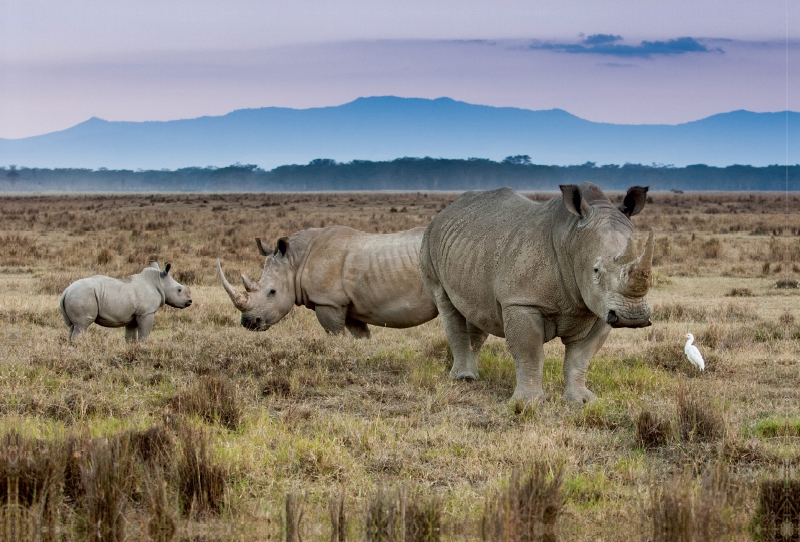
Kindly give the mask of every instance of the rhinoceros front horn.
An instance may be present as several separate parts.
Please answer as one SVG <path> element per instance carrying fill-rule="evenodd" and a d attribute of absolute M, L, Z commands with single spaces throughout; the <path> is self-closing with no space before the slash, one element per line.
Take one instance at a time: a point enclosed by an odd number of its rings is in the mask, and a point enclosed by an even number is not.
<path fill-rule="evenodd" d="M 643 295 L 648 291 L 650 285 L 652 261 L 654 250 L 654 232 L 651 228 L 644 251 L 636 260 L 628 264 L 627 275 L 627 288 L 632 294 Z"/>
<path fill-rule="evenodd" d="M 249 299 L 249 294 L 237 292 L 227 280 L 222 270 L 219 258 L 217 261 L 217 272 L 225 290 L 231 299 L 235 307 L 242 312 L 246 310 Z"/>

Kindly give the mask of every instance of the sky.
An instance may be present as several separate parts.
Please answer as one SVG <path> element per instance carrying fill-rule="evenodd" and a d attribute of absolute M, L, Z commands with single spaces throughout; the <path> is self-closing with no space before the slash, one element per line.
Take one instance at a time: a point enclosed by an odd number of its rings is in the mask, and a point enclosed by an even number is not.
<path fill-rule="evenodd" d="M 769 111 L 800 110 L 800 3 L 795 0 L 597 0 L 593 1 L 429 0 L 392 1 L 376 0 L 215 1 L 141 0 L 135 2 L 32 0 L 0 1 L 0 138 L 18 138 L 62 130 L 93 117 L 127 121 L 164 120 L 224 114 L 236 109 L 275 106 L 298 108 L 335 106 L 363 96 L 447 97 L 472 103 L 540 110 L 558 108 L 592 121 L 631 124 L 678 124 L 733 110 Z"/>

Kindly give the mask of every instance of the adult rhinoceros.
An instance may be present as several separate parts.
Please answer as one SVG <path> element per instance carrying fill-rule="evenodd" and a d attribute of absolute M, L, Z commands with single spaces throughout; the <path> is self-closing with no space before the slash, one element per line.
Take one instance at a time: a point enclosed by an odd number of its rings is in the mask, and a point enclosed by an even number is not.
<path fill-rule="evenodd" d="M 76 281 L 67 287 L 60 298 L 60 309 L 64 320 L 69 330 L 70 341 L 80 335 L 93 323 L 106 327 L 125 327 L 125 337 L 128 342 L 145 341 L 149 335 L 153 325 L 155 312 L 165 304 L 178 308 L 186 308 L 192 304 L 190 289 L 177 282 L 168 274 L 172 264 L 167 263 L 163 271 L 159 269 L 157 262 L 151 262 L 151 266 L 122 280 L 102 275 L 98 275 Z"/>
<path fill-rule="evenodd" d="M 220 280 L 237 309 L 242 312 L 241 325 L 251 330 L 264 331 L 279 321 L 296 305 L 303 305 L 315 311 L 319 322 L 327 332 L 337 334 L 346 329 L 355 337 L 368 338 L 370 334 L 367 324 L 395 328 L 405 328 L 419 325 L 436 317 L 437 311 L 435 304 L 423 286 L 419 271 L 419 250 L 424 229 L 420 227 L 393 234 L 369 234 L 342 225 L 302 230 L 278 241 L 274 251 L 263 246 L 260 239 L 256 239 L 259 250 L 266 258 L 261 278 L 256 284 L 242 274 L 245 292 L 237 292 L 226 279 L 218 259 L 217 267 Z"/>
<path fill-rule="evenodd" d="M 512 399 L 530 401 L 542 396 L 543 344 L 559 336 L 565 345 L 565 400 L 585 402 L 596 397 L 586 388 L 585 379 L 590 359 L 600 349 L 612 327 L 642 327 L 650 325 L 651 309 L 645 297 L 649 287 L 654 240 L 652 229 L 643 253 L 637 257 L 630 218 L 644 208 L 648 187 L 630 187 L 620 207 L 614 206 L 596 184 L 561 185 L 562 196 L 541 204 L 535 203 L 507 188 L 486 192 L 466 192 L 435 217 L 425 231 L 420 254 L 421 275 L 440 312 L 444 330 L 455 358 L 450 377 L 477 379 L 477 353 L 488 334 L 505 337 L 516 368 L 516 387 Z"/>

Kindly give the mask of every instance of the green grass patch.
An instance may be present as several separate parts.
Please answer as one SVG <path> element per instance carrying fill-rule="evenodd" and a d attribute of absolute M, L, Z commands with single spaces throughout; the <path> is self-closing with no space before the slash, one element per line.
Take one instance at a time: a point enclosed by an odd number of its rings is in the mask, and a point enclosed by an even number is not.
<path fill-rule="evenodd" d="M 608 399 L 627 399 L 638 398 L 643 394 L 656 392 L 664 393 L 674 387 L 672 380 L 664 371 L 647 364 L 641 359 L 631 358 L 622 362 L 617 359 L 602 357 L 595 357 L 590 364 L 587 379 L 587 387 L 599 396 L 602 395 Z"/>
<path fill-rule="evenodd" d="M 800 437 L 800 418 L 778 418 L 773 417 L 761 420 L 752 428 L 752 434 L 762 438 L 791 437 Z"/>
<path fill-rule="evenodd" d="M 605 500 L 613 491 L 613 485 L 612 481 L 608 479 L 603 471 L 597 471 L 585 473 L 575 473 L 571 476 L 567 476 L 564 482 L 564 488 L 566 500 L 580 507 L 591 507 L 602 505 Z"/>

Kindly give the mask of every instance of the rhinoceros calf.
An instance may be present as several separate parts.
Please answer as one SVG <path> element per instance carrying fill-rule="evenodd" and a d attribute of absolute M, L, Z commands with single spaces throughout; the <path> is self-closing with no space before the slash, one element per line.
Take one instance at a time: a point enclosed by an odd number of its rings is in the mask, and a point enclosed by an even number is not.
<path fill-rule="evenodd" d="M 531 401 L 542 395 L 543 344 L 559 336 L 565 345 L 564 374 L 566 383 L 564 398 L 583 403 L 596 397 L 586 388 L 585 379 L 590 359 L 600 349 L 612 327 L 642 327 L 650 325 L 651 309 L 645 297 L 649 287 L 654 240 L 652 229 L 643 253 L 637 256 L 630 217 L 640 212 L 645 204 L 648 187 L 630 187 L 621 205 L 616 207 L 595 184 L 561 185 L 562 196 L 539 205 L 507 188 L 492 191 L 464 193 L 434 218 L 425 231 L 420 257 L 421 275 L 439 310 L 444 330 L 455 358 L 450 377 L 473 379 L 478 377 L 477 354 L 488 333 L 505 338 L 516 367 L 516 387 L 512 399 Z"/>
<path fill-rule="evenodd" d="M 417 326 L 436 317 L 438 309 L 422 284 L 419 269 L 419 250 L 425 228 L 417 228 L 393 234 L 370 234 L 342 226 L 305 229 L 278 241 L 274 251 L 265 248 L 257 238 L 258 249 L 266 258 L 261 278 L 256 284 L 242 274 L 245 292 L 237 292 L 226 279 L 219 260 L 217 264 L 219 278 L 237 309 L 242 312 L 241 325 L 251 330 L 264 331 L 279 321 L 296 305 L 303 305 L 315 311 L 319 322 L 327 332 L 337 334 L 346 329 L 357 338 L 367 338 L 371 335 L 367 324 L 396 328 Z"/>
<path fill-rule="evenodd" d="M 167 263 L 163 271 L 159 269 L 157 262 L 152 262 L 150 267 L 137 274 L 121 279 L 98 275 L 76 281 L 66 288 L 60 299 L 61 313 L 68 328 L 70 341 L 80 335 L 93 323 L 106 327 L 125 327 L 125 337 L 128 342 L 143 341 L 147 339 L 153 326 L 155 312 L 165 304 L 178 308 L 186 308 L 192 304 L 190 289 L 174 280 L 169 274 L 171 264 Z"/>

